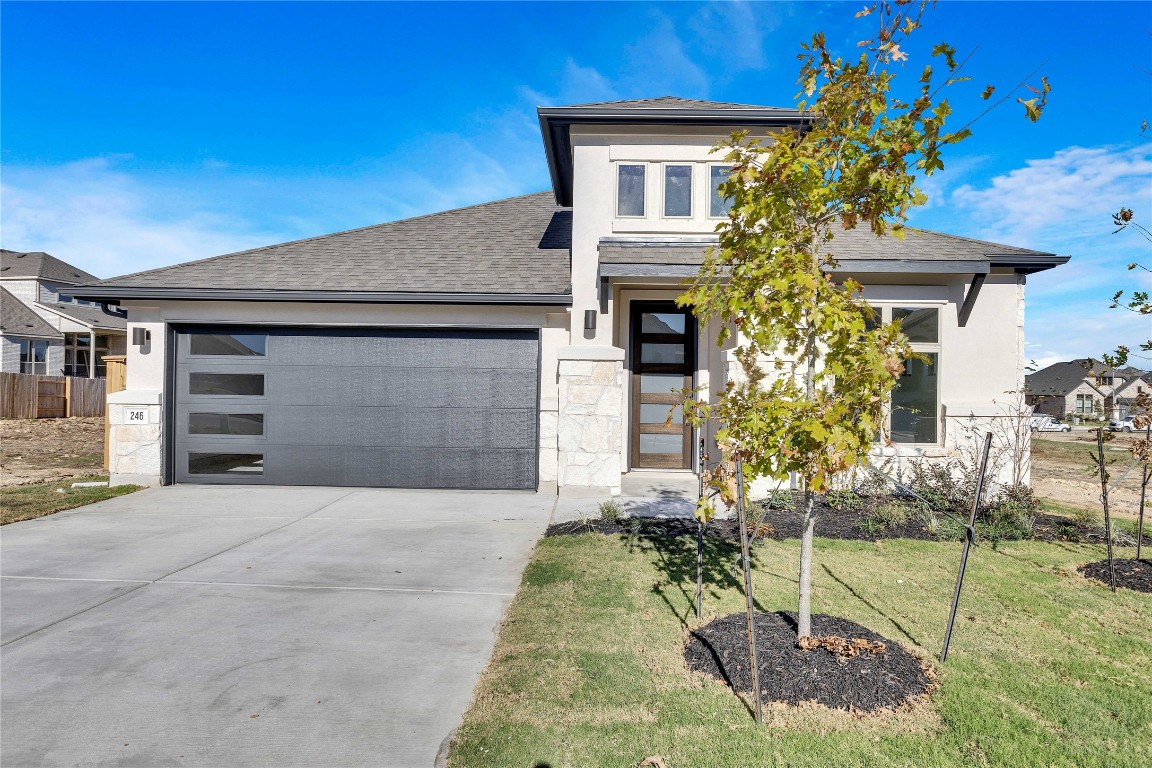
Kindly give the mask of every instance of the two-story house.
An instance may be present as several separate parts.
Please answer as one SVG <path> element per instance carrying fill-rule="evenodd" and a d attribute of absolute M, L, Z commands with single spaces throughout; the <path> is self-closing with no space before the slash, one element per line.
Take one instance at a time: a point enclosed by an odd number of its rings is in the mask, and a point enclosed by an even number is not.
<path fill-rule="evenodd" d="M 717 347 L 718 323 L 703 324 L 674 303 L 684 280 L 695 273 L 727 208 L 715 188 L 728 169 L 713 147 L 737 128 L 764 134 L 810 119 L 795 110 L 666 98 L 538 109 L 552 189 L 545 192 L 128 275 L 79 289 L 74 294 L 125 308 L 131 334 L 127 390 L 110 396 L 114 482 L 270 483 L 417 487 L 558 489 L 563 494 L 618 492 L 625 473 L 697 471 L 697 434 L 669 409 L 678 390 L 694 385 L 711 394 L 721 389 L 733 366 L 729 350 Z M 930 232 L 912 232 L 902 241 L 856 229 L 837 236 L 838 276 L 853 276 L 885 319 L 898 317 L 926 361 L 911 361 L 893 398 L 889 454 L 946 457 L 960 448 L 971 419 L 1019 418 L 996 403 L 1023 386 L 1023 307 L 1026 275 L 1063 264 L 1068 257 Z"/>
<path fill-rule="evenodd" d="M 104 356 L 126 354 L 126 320 L 122 317 L 106 313 L 98 304 L 71 295 L 75 285 L 97 281 L 96 277 L 46 253 L 40 252 L 20 252 L 3 249 L 0 253 L 0 351 L 0 371 L 96 378 L 105 376 Z"/>
<path fill-rule="evenodd" d="M 1113 368 L 1091 358 L 1083 358 L 1049 365 L 1026 376 L 1026 402 L 1037 412 L 1060 418 L 1073 416 L 1085 419 L 1117 419 L 1127 415 L 1131 405 L 1139 395 L 1150 391 L 1148 374 L 1134 367 Z"/>

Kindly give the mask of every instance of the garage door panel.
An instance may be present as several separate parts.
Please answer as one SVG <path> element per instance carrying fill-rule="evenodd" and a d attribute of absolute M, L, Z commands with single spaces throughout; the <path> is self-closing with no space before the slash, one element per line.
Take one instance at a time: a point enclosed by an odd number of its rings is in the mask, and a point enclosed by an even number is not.
<path fill-rule="evenodd" d="M 317 386 L 325 388 L 327 402 L 351 405 L 402 407 L 417 403 L 432 407 L 524 407 L 535 400 L 538 385 L 535 375 L 527 376 L 525 369 L 515 370 L 480 369 L 464 372 L 434 368 L 430 369 L 357 366 L 337 369 L 293 368 L 287 376 L 278 377 L 267 386 L 268 397 L 274 404 L 288 406 L 315 403 Z"/>
<path fill-rule="evenodd" d="M 368 363 L 393 367 L 492 368 L 518 369 L 535 368 L 536 338 L 503 338 L 497 337 L 409 336 L 374 337 L 370 336 L 304 336 L 276 337 L 269 341 L 269 354 L 276 365 L 358 366 Z"/>
<path fill-rule="evenodd" d="M 187 331 L 177 341 L 174 473 L 178 482 L 498 489 L 535 488 L 538 465 L 539 343 L 536 331 L 382 330 L 199 327 L 193 333 L 220 334 L 215 346 L 228 350 L 228 334 L 245 333 L 266 341 L 266 355 L 190 355 L 191 341 Z"/>
<path fill-rule="evenodd" d="M 261 481 L 272 484 L 372 486 L 411 488 L 517 489 L 524 488 L 523 478 L 535 474 L 536 452 L 522 449 L 508 450 L 368 447 L 356 450 L 354 458 L 345 451 L 316 446 L 271 446 L 266 455 L 266 471 Z"/>
<path fill-rule="evenodd" d="M 364 407 L 322 406 L 290 406 L 276 409 L 267 424 L 267 440 L 272 443 L 331 444 L 335 434 L 342 444 L 350 446 L 393 446 L 438 447 L 454 445 L 500 448 L 524 447 L 535 436 L 537 413 L 519 409 Z"/>

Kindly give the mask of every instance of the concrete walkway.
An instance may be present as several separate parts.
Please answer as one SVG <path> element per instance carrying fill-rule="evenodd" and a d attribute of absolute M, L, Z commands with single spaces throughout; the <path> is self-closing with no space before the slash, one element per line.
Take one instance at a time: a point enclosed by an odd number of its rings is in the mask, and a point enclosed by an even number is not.
<path fill-rule="evenodd" d="M 175 486 L 138 493 L 41 519 L 5 526 L 0 533 L 0 639 L 2 650 L 0 761 L 4 766 L 431 766 L 443 741 L 457 725 L 493 647 L 496 632 L 535 542 L 548 522 L 556 497 L 523 493 L 440 492 L 314 488 Z"/>

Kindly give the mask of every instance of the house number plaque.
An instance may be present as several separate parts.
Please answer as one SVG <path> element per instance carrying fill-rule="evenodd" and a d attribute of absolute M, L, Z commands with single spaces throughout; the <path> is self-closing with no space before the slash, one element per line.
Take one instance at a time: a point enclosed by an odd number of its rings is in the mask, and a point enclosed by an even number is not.
<path fill-rule="evenodd" d="M 125 424 L 148 424 L 148 410 L 145 408 L 130 408 L 125 410 Z"/>

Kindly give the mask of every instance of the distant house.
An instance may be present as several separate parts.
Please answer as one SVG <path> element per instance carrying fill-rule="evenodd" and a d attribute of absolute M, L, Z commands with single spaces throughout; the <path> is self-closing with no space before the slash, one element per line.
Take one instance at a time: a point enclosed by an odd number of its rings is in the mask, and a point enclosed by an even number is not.
<path fill-rule="evenodd" d="M 1037 414 L 1045 414 L 1060 418 L 1075 416 L 1082 418 L 1118 418 L 1127 414 L 1128 407 L 1139 394 L 1150 391 L 1149 381 L 1152 377 L 1147 373 L 1131 367 L 1116 369 L 1090 358 L 1083 358 L 1051 365 L 1026 377 L 1026 401 Z"/>
<path fill-rule="evenodd" d="M 0 250 L 0 367 L 0 371 L 98 378 L 105 376 L 104 355 L 124 355 L 126 350 L 126 319 L 104 312 L 99 305 L 71 295 L 71 287 L 98 279 L 92 275 L 46 253 Z"/>

